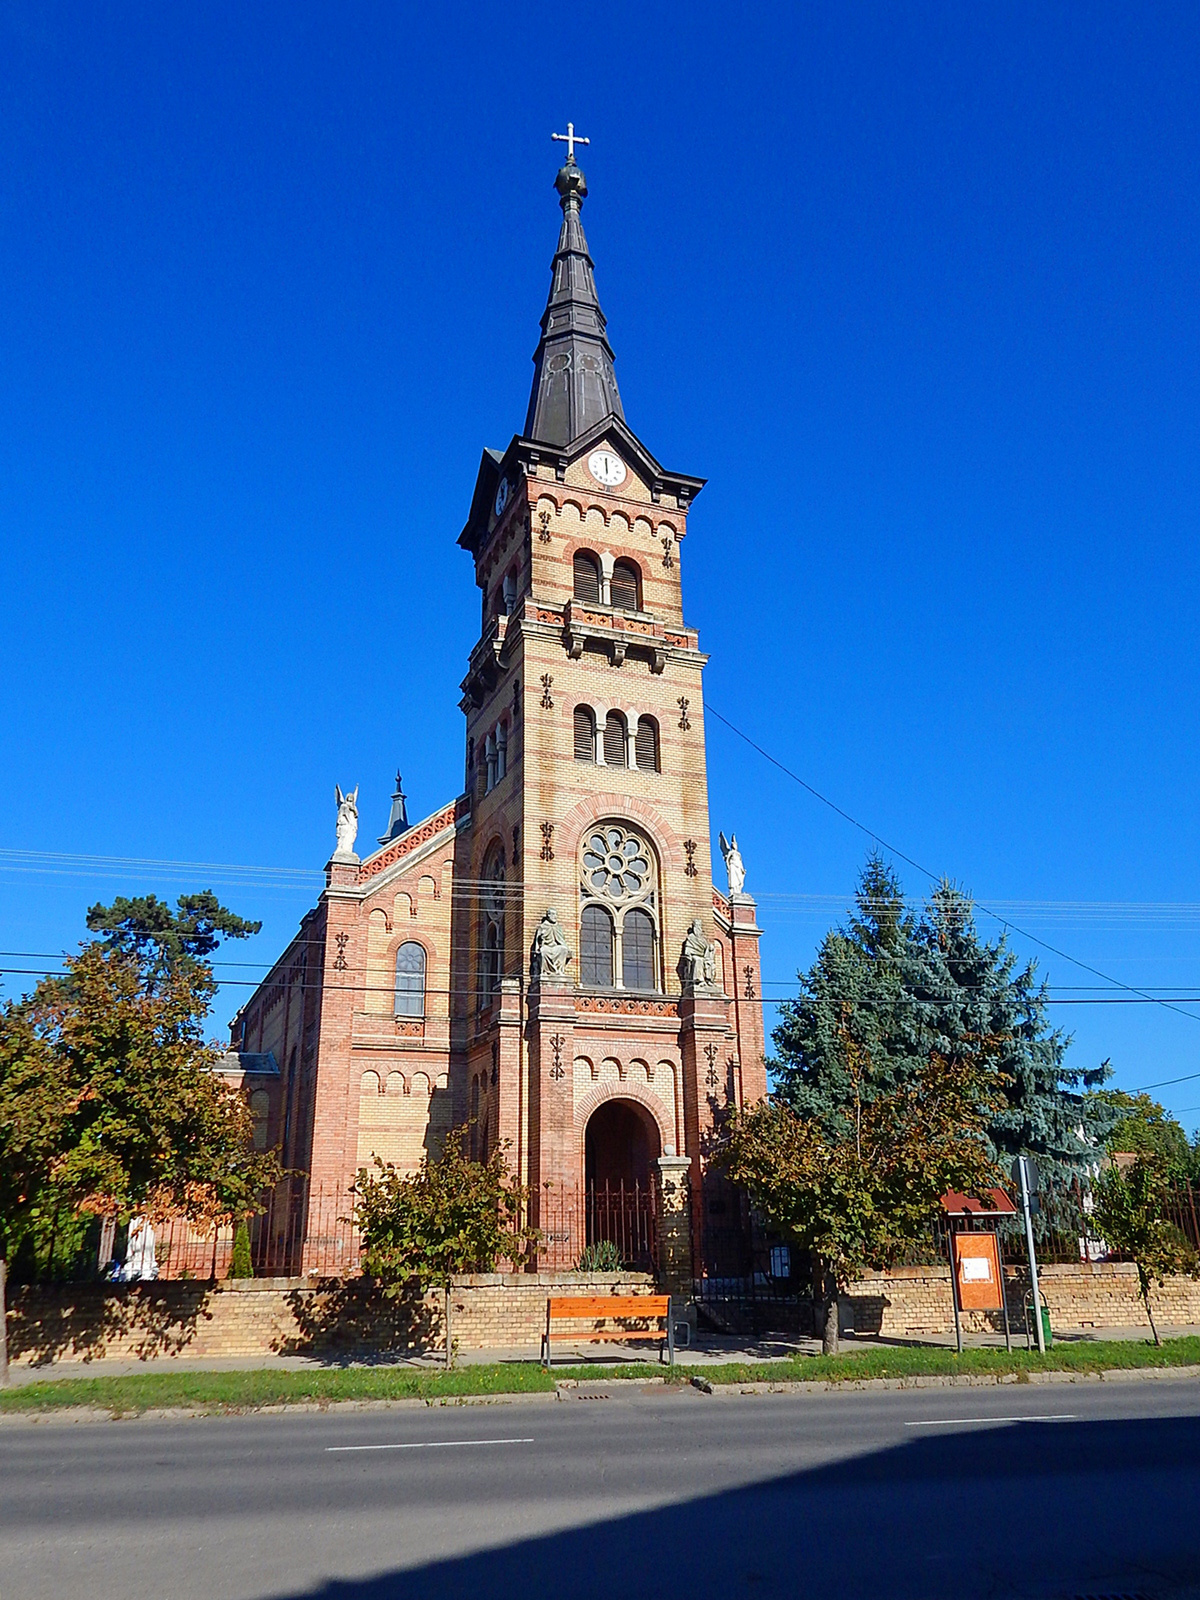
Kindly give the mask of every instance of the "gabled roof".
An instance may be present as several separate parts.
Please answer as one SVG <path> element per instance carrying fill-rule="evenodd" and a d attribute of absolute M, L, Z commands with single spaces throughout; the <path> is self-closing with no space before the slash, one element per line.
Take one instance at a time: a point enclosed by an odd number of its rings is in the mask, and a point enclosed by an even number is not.
<path fill-rule="evenodd" d="M 474 554 L 486 543 L 497 486 L 502 476 L 530 471 L 539 463 L 553 463 L 560 482 L 570 461 L 608 441 L 648 485 L 656 502 L 663 492 L 673 495 L 685 508 L 708 480 L 664 469 L 623 419 L 611 416 L 598 421 L 565 450 L 550 449 L 541 441 L 515 435 L 504 453 L 487 448 L 482 455 L 468 518 L 457 543 Z"/>

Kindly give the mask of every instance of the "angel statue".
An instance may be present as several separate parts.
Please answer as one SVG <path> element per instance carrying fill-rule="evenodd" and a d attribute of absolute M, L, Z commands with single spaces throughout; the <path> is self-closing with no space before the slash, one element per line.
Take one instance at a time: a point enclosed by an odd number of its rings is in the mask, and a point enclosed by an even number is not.
<path fill-rule="evenodd" d="M 339 786 L 335 785 L 335 792 L 337 807 L 336 830 L 336 854 L 342 856 L 353 855 L 358 827 L 358 813 L 357 802 L 358 786 L 351 792 L 343 793 Z"/>
<path fill-rule="evenodd" d="M 722 831 L 718 837 L 727 872 L 730 894 L 735 895 L 743 893 L 745 878 L 745 871 L 741 854 L 737 844 L 736 833 L 727 841 Z"/>
<path fill-rule="evenodd" d="M 685 991 L 698 987 L 706 987 L 716 985 L 716 958 L 715 945 L 705 937 L 700 919 L 696 917 L 692 920 L 683 944 L 677 971 Z"/>
<path fill-rule="evenodd" d="M 554 910 L 548 909 L 541 920 L 534 938 L 532 957 L 532 973 L 534 977 L 565 977 L 568 963 L 573 959 Z"/>

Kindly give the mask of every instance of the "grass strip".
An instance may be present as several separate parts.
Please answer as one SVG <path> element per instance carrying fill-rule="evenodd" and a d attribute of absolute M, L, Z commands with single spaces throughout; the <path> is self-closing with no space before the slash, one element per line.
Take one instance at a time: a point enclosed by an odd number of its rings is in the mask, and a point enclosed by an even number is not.
<path fill-rule="evenodd" d="M 1055 1344 L 1045 1355 L 1020 1349 L 968 1348 L 961 1354 L 941 1347 L 897 1346 L 852 1350 L 834 1357 L 799 1355 L 784 1362 L 732 1363 L 693 1369 L 714 1385 L 766 1382 L 824 1381 L 843 1382 L 918 1376 L 991 1375 L 1016 1374 L 1018 1381 L 1036 1372 L 1054 1371 L 1092 1373 L 1117 1369 L 1158 1368 L 1200 1365 L 1200 1336 L 1167 1340 L 1161 1348 L 1140 1340 L 1088 1341 Z"/>
<path fill-rule="evenodd" d="M 150 1373 L 117 1377 L 77 1377 L 40 1381 L 0 1391 L 0 1413 L 27 1413 L 82 1406 L 106 1410 L 115 1416 L 133 1415 L 152 1409 L 179 1407 L 233 1413 L 273 1405 L 395 1399 L 450 1400 L 463 1397 L 553 1392 L 555 1382 L 658 1378 L 669 1374 L 654 1362 L 555 1368 L 547 1374 L 536 1361 L 468 1365 L 451 1371 L 403 1366 Z M 1200 1337 L 1169 1340 L 1160 1349 L 1143 1341 L 1083 1341 L 1056 1345 L 1044 1356 L 1022 1350 L 968 1349 L 961 1355 L 943 1348 L 896 1346 L 851 1350 L 836 1357 L 800 1355 L 784 1361 L 695 1365 L 679 1364 L 670 1376 L 683 1383 L 696 1373 L 715 1385 L 809 1381 L 853 1382 L 868 1379 L 967 1374 L 1027 1376 L 1038 1371 L 1094 1372 L 1149 1367 L 1200 1366 Z"/>

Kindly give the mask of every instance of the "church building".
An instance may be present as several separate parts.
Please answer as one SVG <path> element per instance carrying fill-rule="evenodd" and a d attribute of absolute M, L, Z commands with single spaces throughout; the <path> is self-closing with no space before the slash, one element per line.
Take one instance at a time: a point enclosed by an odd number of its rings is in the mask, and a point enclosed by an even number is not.
<path fill-rule="evenodd" d="M 700 638 L 684 619 L 682 581 L 688 515 L 705 479 L 663 467 L 626 421 L 581 219 L 587 189 L 572 137 L 556 185 L 563 216 L 524 426 L 504 449 L 484 449 L 459 544 L 473 562 L 482 620 L 461 687 L 465 730 L 464 792 L 410 826 L 398 778 L 388 828 L 373 852 L 357 849 L 358 793 L 338 794 L 337 847 L 326 867 L 326 888 L 280 960 L 233 1022 L 230 1061 L 259 1062 L 251 1087 L 270 1096 L 269 1133 L 288 1168 L 308 1176 L 306 1193 L 345 1196 L 358 1170 L 378 1158 L 410 1169 L 458 1126 L 479 1158 L 503 1146 L 510 1165 L 534 1190 L 543 1266 L 569 1266 L 607 1227 L 594 1196 L 654 1193 L 666 1174 L 699 1194 L 707 1132 L 721 1106 L 753 1103 L 766 1093 L 757 924 L 734 841 L 728 850 L 729 894 L 712 885 Z M 321 1228 L 312 1209 L 299 1228 L 301 1271 L 320 1261 Z"/>

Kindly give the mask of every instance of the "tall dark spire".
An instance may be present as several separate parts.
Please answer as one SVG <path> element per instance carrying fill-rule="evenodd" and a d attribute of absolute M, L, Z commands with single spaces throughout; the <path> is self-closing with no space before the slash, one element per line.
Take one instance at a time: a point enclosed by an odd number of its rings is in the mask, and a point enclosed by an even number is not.
<path fill-rule="evenodd" d="M 587 191 L 584 175 L 575 162 L 571 145 L 567 161 L 555 180 L 564 216 L 552 269 L 552 282 L 547 307 L 541 322 L 542 336 L 534 356 L 535 374 L 523 436 L 564 449 L 599 422 L 610 416 L 624 417 L 613 367 L 613 353 L 605 335 L 606 322 L 597 298 L 591 261 L 579 213 Z"/>

